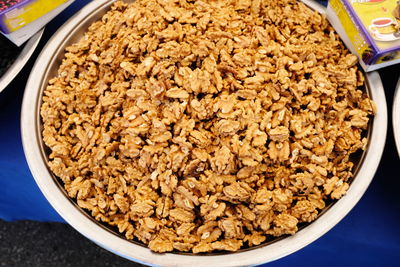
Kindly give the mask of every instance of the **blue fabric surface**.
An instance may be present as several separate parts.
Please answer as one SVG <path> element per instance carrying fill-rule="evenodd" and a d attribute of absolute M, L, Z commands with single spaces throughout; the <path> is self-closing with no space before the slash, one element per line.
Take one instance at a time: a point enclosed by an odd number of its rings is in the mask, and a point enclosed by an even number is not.
<path fill-rule="evenodd" d="M 385 151 L 379 168 L 374 180 L 365 195 L 353 210 L 335 227 L 321 238 L 300 251 L 272 263 L 271 266 L 361 266 L 396 266 L 400 255 L 400 200 L 399 196 L 400 182 L 399 169 L 400 163 L 394 143 L 392 128 L 390 123 Z M 20 129 L 20 112 L 22 97 L 26 81 L 34 62 L 40 50 L 58 27 L 69 17 L 86 4 L 88 0 L 74 1 L 74 3 L 47 26 L 45 34 L 38 49 L 23 70 L 4 92 L 0 94 L 0 219 L 12 221 L 26 219 L 30 220 L 63 222 L 62 218 L 53 210 L 36 185 L 31 175 L 24 156 L 21 142 Z M 386 89 L 389 113 L 391 109 L 395 85 L 400 74 L 400 66 L 396 65 L 379 71 Z"/>
<path fill-rule="evenodd" d="M 0 193 L 0 219 L 9 220 L 14 220 L 27 219 L 43 221 L 58 221 L 62 222 L 63 220 L 51 207 L 38 188 L 30 173 L 23 151 L 20 132 L 20 113 L 23 90 L 26 82 L 29 71 L 32 66 L 31 61 L 4 92 L 0 94 Z"/>

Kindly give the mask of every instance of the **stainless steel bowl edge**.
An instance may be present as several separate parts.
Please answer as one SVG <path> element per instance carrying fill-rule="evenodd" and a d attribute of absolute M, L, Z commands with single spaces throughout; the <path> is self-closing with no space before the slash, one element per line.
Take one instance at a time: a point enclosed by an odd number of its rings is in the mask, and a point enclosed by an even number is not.
<path fill-rule="evenodd" d="M 24 48 L 22 50 L 20 54 L 15 61 L 10 67 L 3 75 L 0 79 L 0 93 L 6 88 L 11 81 L 15 78 L 25 65 L 35 50 L 39 43 L 44 31 L 44 29 L 42 29 L 33 36 L 31 38 L 26 44 Z"/>

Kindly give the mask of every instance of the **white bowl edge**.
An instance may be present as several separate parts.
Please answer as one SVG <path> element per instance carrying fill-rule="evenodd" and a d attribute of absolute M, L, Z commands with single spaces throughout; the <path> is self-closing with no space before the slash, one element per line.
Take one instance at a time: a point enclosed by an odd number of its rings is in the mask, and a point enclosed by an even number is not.
<path fill-rule="evenodd" d="M 19 55 L 15 61 L 10 67 L 3 75 L 0 79 L 0 93 L 6 88 L 11 81 L 15 78 L 25 65 L 26 63 L 30 58 L 39 43 L 44 31 L 44 29 L 42 29 L 33 36 L 31 38 L 26 44 Z"/>
<path fill-rule="evenodd" d="M 400 78 L 399 78 L 394 96 L 393 106 L 392 111 L 392 124 L 394 137 L 397 149 L 400 158 Z"/>

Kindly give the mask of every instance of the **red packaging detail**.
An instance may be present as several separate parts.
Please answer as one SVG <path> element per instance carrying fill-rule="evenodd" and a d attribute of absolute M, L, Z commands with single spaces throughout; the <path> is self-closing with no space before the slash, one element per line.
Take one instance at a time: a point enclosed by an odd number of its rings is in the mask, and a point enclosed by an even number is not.
<path fill-rule="evenodd" d="M 9 8 L 19 3 L 25 1 L 23 0 L 0 0 L 0 12 Z"/>
<path fill-rule="evenodd" d="M 384 25 L 392 22 L 392 21 L 388 19 L 384 19 L 382 20 L 374 21 L 374 24 L 377 25 Z"/>

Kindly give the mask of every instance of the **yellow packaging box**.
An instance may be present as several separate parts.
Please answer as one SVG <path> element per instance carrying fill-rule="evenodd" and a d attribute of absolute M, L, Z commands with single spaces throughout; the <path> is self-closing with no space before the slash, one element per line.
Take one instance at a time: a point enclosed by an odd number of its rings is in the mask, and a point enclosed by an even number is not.
<path fill-rule="evenodd" d="M 42 28 L 47 23 L 74 1 L 72 0 L 0 0 L 0 32 L 16 44 L 20 45 Z"/>
<path fill-rule="evenodd" d="M 360 63 L 365 71 L 370 71 L 394 64 L 400 63 L 400 0 L 330 0 L 328 6 L 327 13 L 327 17 L 350 50 L 359 57 Z"/>

